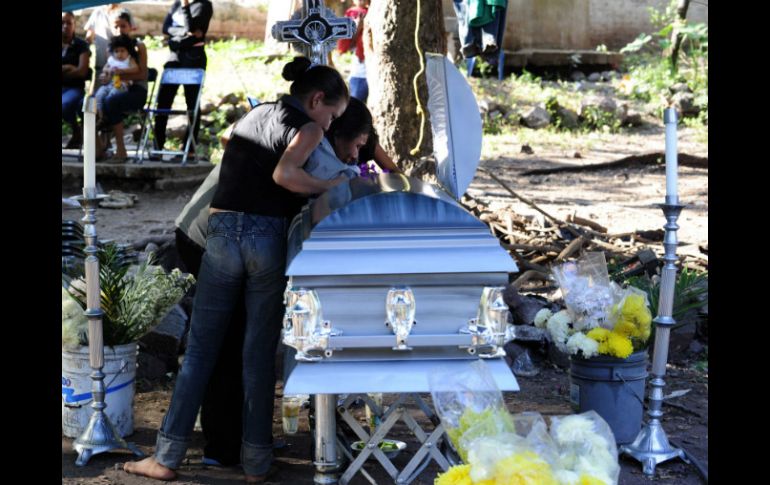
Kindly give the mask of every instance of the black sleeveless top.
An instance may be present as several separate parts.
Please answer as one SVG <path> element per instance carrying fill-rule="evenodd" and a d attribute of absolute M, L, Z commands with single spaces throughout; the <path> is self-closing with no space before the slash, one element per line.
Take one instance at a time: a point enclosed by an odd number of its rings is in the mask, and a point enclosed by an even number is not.
<path fill-rule="evenodd" d="M 212 208 L 271 216 L 293 218 L 306 202 L 307 198 L 291 192 L 275 183 L 273 179 L 273 173 L 279 160 L 289 143 L 302 126 L 313 121 L 305 112 L 297 98 L 290 96 L 284 96 L 277 101 L 263 103 L 254 108 L 237 123 L 223 155 L 218 187 L 211 204 Z"/>

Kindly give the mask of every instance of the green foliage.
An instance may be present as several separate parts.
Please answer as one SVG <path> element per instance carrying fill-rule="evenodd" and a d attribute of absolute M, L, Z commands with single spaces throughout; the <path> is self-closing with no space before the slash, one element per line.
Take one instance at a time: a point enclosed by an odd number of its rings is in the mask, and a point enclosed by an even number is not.
<path fill-rule="evenodd" d="M 159 322 L 194 283 L 194 278 L 190 275 L 183 275 L 177 268 L 168 275 L 160 266 L 154 266 L 152 257 L 133 269 L 123 259 L 115 243 L 106 245 L 98 251 L 99 267 L 100 302 L 103 315 L 102 321 L 104 344 L 111 346 L 135 342 Z M 86 292 L 84 279 L 71 281 L 70 292 L 84 310 L 87 308 Z"/>
<path fill-rule="evenodd" d="M 153 36 L 149 35 L 145 35 L 142 39 L 142 41 L 145 45 L 148 51 L 153 50 L 160 50 L 166 48 L 166 43 L 163 35 Z"/>
<path fill-rule="evenodd" d="M 690 310 L 702 308 L 708 303 L 708 273 L 684 268 L 677 277 L 674 288 L 674 300 L 672 310 L 672 317 L 677 321 Z M 658 314 L 660 287 L 660 278 L 651 279 L 645 275 L 629 277 L 626 283 L 638 288 L 646 293 L 653 316 Z M 676 327 L 689 323 L 684 321 L 677 323 Z"/>
<path fill-rule="evenodd" d="M 597 106 L 588 105 L 581 111 L 582 119 L 582 124 L 584 128 L 591 129 L 598 129 L 605 132 L 616 133 L 620 131 L 621 125 L 620 119 L 616 115 L 614 112 L 607 111 Z"/>

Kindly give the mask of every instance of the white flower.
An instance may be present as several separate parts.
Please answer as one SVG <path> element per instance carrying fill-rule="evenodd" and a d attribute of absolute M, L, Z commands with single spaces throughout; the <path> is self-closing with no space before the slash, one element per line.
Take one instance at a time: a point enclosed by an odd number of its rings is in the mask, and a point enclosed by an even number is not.
<path fill-rule="evenodd" d="M 563 469 L 559 469 L 554 471 L 554 476 L 560 485 L 574 485 L 578 484 L 579 480 L 579 475 L 571 470 Z"/>
<path fill-rule="evenodd" d="M 566 344 L 569 354 L 573 355 L 577 355 L 578 351 L 582 352 L 583 358 L 589 358 L 598 355 L 598 342 L 588 337 L 581 332 L 577 332 L 570 336 Z"/>
<path fill-rule="evenodd" d="M 566 343 L 570 334 L 570 329 L 569 325 L 570 321 L 569 316 L 565 311 L 560 311 L 553 315 L 547 322 L 547 327 L 552 339 L 560 351 L 567 352 Z"/>
<path fill-rule="evenodd" d="M 547 308 L 542 308 L 536 315 L 534 319 L 534 323 L 535 327 L 540 328 L 545 328 L 548 320 L 553 314 L 551 310 Z"/>
<path fill-rule="evenodd" d="M 495 466 L 497 462 L 520 451 L 520 447 L 514 443 L 520 442 L 520 438 L 510 434 L 503 434 L 494 437 L 488 436 L 484 436 L 473 440 L 469 443 L 468 450 L 468 462 L 471 466 L 470 476 L 473 482 L 492 479 L 495 471 Z"/>

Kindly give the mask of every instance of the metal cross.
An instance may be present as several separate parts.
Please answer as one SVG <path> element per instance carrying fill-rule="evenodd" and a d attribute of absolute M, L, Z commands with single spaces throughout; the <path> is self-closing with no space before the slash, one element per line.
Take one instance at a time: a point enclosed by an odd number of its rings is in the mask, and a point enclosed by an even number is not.
<path fill-rule="evenodd" d="M 325 7 L 323 0 L 303 0 L 302 17 L 290 20 L 277 22 L 273 25 L 271 32 L 273 38 L 280 42 L 297 43 L 306 56 L 315 64 L 327 64 L 328 53 L 333 49 L 337 40 L 351 38 L 355 32 L 355 24 L 352 18 L 340 18 L 335 16 L 332 11 Z"/>

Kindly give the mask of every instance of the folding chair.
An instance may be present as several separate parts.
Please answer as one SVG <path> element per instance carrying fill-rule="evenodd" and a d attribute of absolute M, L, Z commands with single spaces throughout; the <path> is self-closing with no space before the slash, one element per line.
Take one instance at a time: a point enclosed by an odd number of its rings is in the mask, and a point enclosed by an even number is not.
<path fill-rule="evenodd" d="M 195 151 L 194 160 L 198 162 L 197 145 L 193 135 L 196 119 L 200 110 L 200 104 L 205 76 L 205 70 L 197 68 L 168 68 L 163 71 L 159 84 L 191 85 L 195 84 L 200 86 L 193 110 L 185 110 L 163 109 L 157 107 L 157 93 L 151 106 L 144 109 L 148 121 L 143 126 L 140 145 L 137 154 L 137 163 L 142 163 L 144 156 L 163 155 L 182 155 L 181 165 L 186 165 L 189 151 L 191 147 Z M 166 150 L 148 149 L 149 134 L 153 129 L 156 115 L 186 115 L 188 119 L 187 140 L 182 150 Z M 158 89 L 158 93 L 162 90 Z"/>

